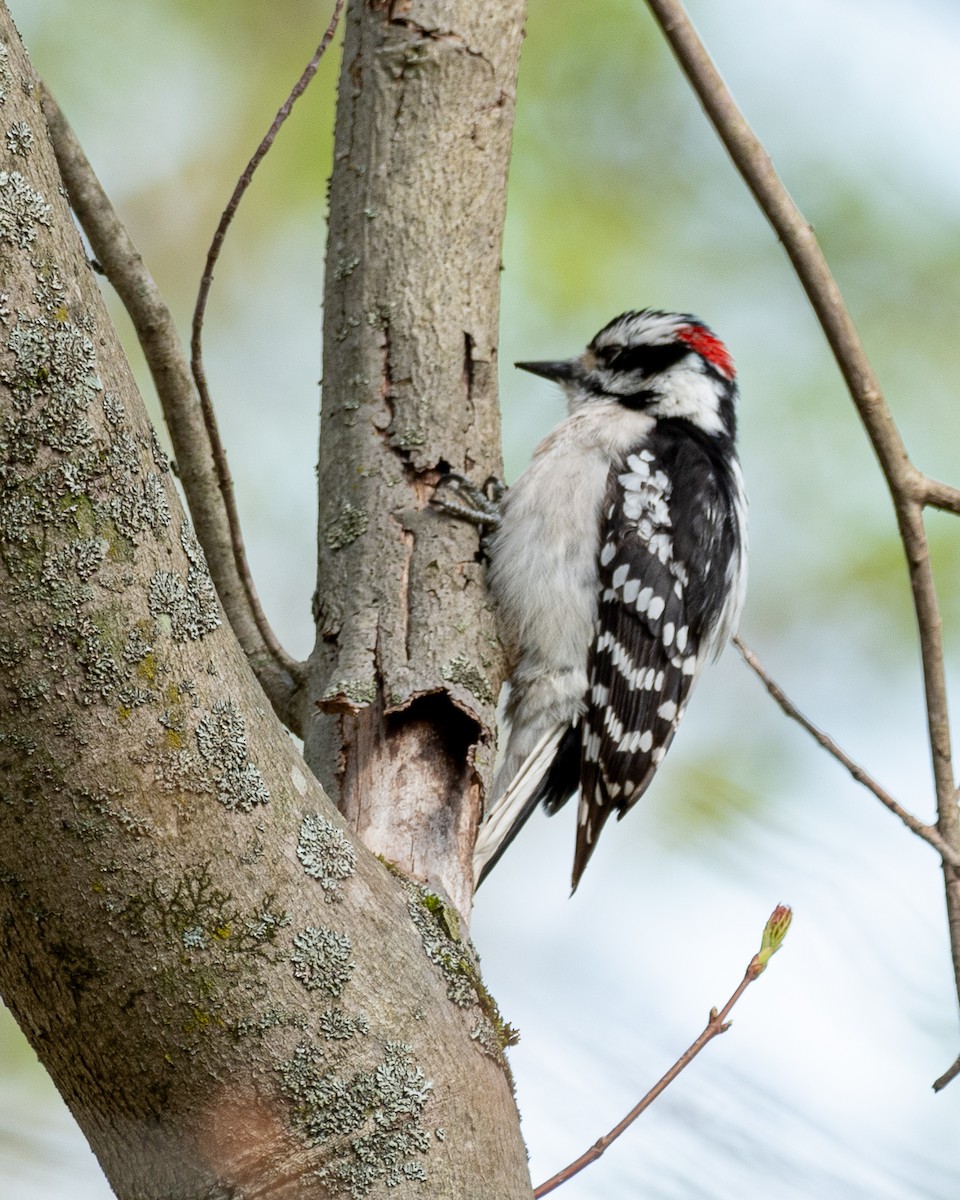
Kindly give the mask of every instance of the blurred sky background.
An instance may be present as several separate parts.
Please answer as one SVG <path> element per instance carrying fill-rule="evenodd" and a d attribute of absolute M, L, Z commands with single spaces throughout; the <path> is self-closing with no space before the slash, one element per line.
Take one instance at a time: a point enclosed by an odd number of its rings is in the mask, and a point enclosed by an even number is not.
<path fill-rule="evenodd" d="M 479 895 L 473 927 L 489 986 L 523 1040 L 511 1054 L 535 1184 L 554 1173 L 615 1123 L 685 1047 L 737 984 L 776 902 L 792 903 L 796 917 L 785 948 L 738 1006 L 733 1025 L 604 1158 L 563 1188 L 563 1200 L 808 1200 L 955 1200 L 960 1194 L 960 1079 L 938 1097 L 929 1086 L 960 1052 L 938 859 L 780 714 L 732 650 L 704 678 L 657 784 L 623 824 L 609 826 L 575 899 L 567 899 L 575 813 L 535 819 Z M 924 820 L 934 817 L 915 635 L 903 561 L 884 484 L 811 313 L 776 241 L 728 162 L 640 0 L 529 0 L 504 253 L 501 377 L 507 479 L 515 477 L 563 407 L 548 383 L 511 370 L 513 360 L 569 356 L 620 310 L 648 305 L 696 312 L 726 339 L 740 368 L 743 465 L 751 500 L 751 586 L 741 632 L 797 703 Z M 691 11 L 723 73 L 827 252 L 916 463 L 934 475 L 960 483 L 960 282 L 960 7 L 950 0 L 713 0 L 691 0 Z M 10 0 L 35 64 L 53 88 L 185 330 L 206 247 L 236 178 L 327 25 L 330 0 Z M 330 54 L 257 178 L 221 258 L 205 327 L 207 369 L 234 472 L 254 574 L 268 614 L 290 650 L 310 651 L 325 188 L 339 53 Z M 111 1194 L 85 1143 L 10 1017 L 0 1011 L 0 1194 L 13 1200 L 106 1200 Z M 935 513 L 928 520 L 938 567 L 951 683 L 960 684 L 960 523 Z M 159 419 L 145 370 L 131 351 L 152 412 Z"/>

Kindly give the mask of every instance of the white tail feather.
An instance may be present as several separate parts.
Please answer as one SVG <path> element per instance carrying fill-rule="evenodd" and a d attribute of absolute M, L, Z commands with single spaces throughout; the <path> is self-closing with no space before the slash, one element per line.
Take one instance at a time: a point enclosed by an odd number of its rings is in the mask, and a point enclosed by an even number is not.
<path fill-rule="evenodd" d="M 488 863 L 506 843 L 526 816 L 530 800 L 552 764 L 560 741 L 569 726 L 569 722 L 558 722 L 545 733 L 536 744 L 502 794 L 494 802 L 481 824 L 474 850 L 473 864 L 475 880 L 479 880 L 481 873 Z"/>

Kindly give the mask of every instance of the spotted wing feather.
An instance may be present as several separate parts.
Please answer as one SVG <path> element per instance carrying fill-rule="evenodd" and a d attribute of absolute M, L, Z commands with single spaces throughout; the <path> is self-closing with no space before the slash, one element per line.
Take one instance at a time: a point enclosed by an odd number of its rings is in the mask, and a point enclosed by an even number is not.
<path fill-rule="evenodd" d="M 642 796 L 672 740 L 701 662 L 699 639 L 691 625 L 687 599 L 688 570 L 677 554 L 671 509 L 672 481 L 648 449 L 628 456 L 624 469 L 611 472 L 604 504 L 599 565 L 600 595 L 596 636 L 589 652 L 587 705 L 581 724 L 580 800 L 574 874 L 575 887 L 607 818 L 615 811 L 621 816 Z"/>

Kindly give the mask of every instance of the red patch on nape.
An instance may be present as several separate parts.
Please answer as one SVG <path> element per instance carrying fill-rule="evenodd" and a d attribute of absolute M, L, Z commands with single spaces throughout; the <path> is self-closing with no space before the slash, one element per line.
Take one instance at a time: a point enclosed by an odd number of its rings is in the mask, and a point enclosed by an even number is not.
<path fill-rule="evenodd" d="M 690 325 L 679 328 L 676 336 L 728 378 L 733 379 L 735 372 L 733 361 L 725 345 L 711 332 L 703 326 Z"/>

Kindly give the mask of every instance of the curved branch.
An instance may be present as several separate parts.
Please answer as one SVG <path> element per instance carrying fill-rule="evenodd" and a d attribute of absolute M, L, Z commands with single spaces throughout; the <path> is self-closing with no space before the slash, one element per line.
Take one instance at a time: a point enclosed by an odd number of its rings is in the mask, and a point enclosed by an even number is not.
<path fill-rule="evenodd" d="M 812 230 L 789 195 L 764 148 L 735 103 L 679 0 L 646 0 L 714 128 L 761 209 L 781 241 L 816 314 L 854 402 L 890 490 L 907 561 L 920 647 L 929 741 L 937 799 L 939 835 L 960 854 L 960 821 L 953 770 L 940 615 L 923 519 L 923 506 L 928 503 L 955 511 L 958 498 L 954 491 L 926 479 L 910 460 L 851 317 Z M 960 872 L 944 859 L 946 901 L 956 988 L 960 997 Z"/>
<path fill-rule="evenodd" d="M 854 779 L 868 790 L 890 811 L 895 815 L 916 835 L 930 844 L 952 866 L 960 868 L 960 854 L 941 837 L 936 828 L 921 821 L 907 810 L 862 767 L 857 763 L 828 735 L 806 717 L 789 698 L 783 690 L 767 673 L 759 659 L 738 635 L 733 640 L 745 663 L 759 678 L 770 695 L 788 717 L 800 725 L 814 740 L 846 769 Z"/>
<path fill-rule="evenodd" d="M 270 128 L 244 170 L 220 219 L 207 254 L 192 321 L 191 348 L 191 366 L 224 507 L 236 569 L 243 586 L 247 605 L 263 642 L 278 667 L 300 683 L 304 677 L 304 666 L 289 656 L 276 637 L 264 613 L 248 564 L 232 479 L 203 365 L 202 344 L 203 323 L 214 271 L 228 229 L 257 168 L 271 147 L 282 125 L 316 73 L 318 66 L 336 31 L 344 0 L 336 0 L 330 21 L 314 54 L 278 112 Z"/>
<path fill-rule="evenodd" d="M 61 174 L 72 207 L 98 261 L 130 317 L 156 388 L 173 446 L 178 471 L 196 531 L 227 618 L 275 711 L 290 729 L 300 732 L 294 700 L 302 675 L 302 666 L 285 655 L 278 657 L 264 637 L 234 556 L 228 513 L 213 464 L 207 431 L 173 317 L 141 256 L 99 182 L 74 133 L 52 95 L 43 88 L 44 112 Z"/>

